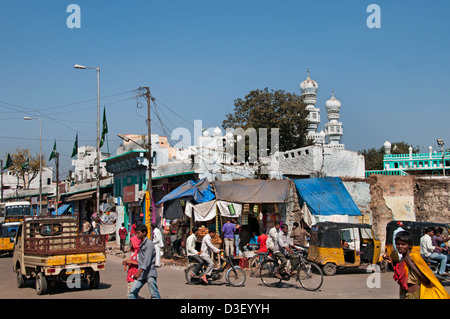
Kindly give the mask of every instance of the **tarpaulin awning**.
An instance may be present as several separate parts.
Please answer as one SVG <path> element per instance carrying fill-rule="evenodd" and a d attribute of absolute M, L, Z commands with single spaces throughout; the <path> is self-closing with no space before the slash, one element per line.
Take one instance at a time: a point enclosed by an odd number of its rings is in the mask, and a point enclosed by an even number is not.
<path fill-rule="evenodd" d="M 213 182 L 215 189 L 216 197 L 218 200 L 222 200 L 230 202 L 243 203 L 275 203 L 286 202 L 288 198 L 289 184 L 289 180 L 261 180 L 245 179 L 247 180 L 233 181 L 215 181 Z"/>
<path fill-rule="evenodd" d="M 66 204 L 64 205 L 63 205 L 56 210 L 58 211 L 54 211 L 50 214 L 55 215 L 63 215 L 65 213 L 71 213 L 70 210 L 71 206 L 70 204 Z"/>
<path fill-rule="evenodd" d="M 96 193 L 96 190 L 92 190 L 94 191 L 90 191 L 78 193 L 70 196 L 64 199 L 66 200 L 63 201 L 73 201 L 85 199 L 91 198 L 94 193 Z"/>
<path fill-rule="evenodd" d="M 215 198 L 215 196 L 211 189 L 211 187 L 207 179 L 203 178 L 197 182 L 190 180 L 186 182 L 162 198 L 156 205 L 158 205 L 171 200 L 183 197 L 192 197 L 195 202 L 200 203 L 207 202 Z"/>
<path fill-rule="evenodd" d="M 354 202 L 341 180 L 337 177 L 327 177 L 323 178 L 319 178 L 301 179 L 293 180 L 299 195 L 306 204 L 308 208 L 313 215 L 319 215 L 324 216 L 333 215 L 344 215 L 357 216 L 362 215 L 359 209 Z"/>

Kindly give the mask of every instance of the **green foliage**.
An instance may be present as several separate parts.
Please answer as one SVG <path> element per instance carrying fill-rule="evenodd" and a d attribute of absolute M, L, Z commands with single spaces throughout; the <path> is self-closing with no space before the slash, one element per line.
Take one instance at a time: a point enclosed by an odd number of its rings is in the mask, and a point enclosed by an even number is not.
<path fill-rule="evenodd" d="M 279 150 L 284 151 L 299 148 L 308 145 L 309 142 L 306 137 L 308 122 L 306 118 L 308 113 L 305 109 L 306 105 L 300 96 L 292 93 L 288 93 L 282 90 L 270 90 L 266 88 L 263 90 L 254 90 L 248 93 L 244 99 L 239 98 L 234 101 L 234 112 L 227 114 L 222 125 L 224 129 L 231 129 L 241 128 L 245 130 L 249 128 L 254 128 L 257 130 L 260 128 L 267 128 L 268 132 L 268 146 L 270 149 L 270 132 L 271 128 L 279 128 L 280 141 Z"/>
<path fill-rule="evenodd" d="M 30 150 L 22 148 L 17 147 L 16 151 L 11 155 L 12 160 L 13 164 L 9 169 L 10 172 L 19 179 L 20 178 L 23 182 L 24 188 L 28 189 L 31 182 L 39 173 L 39 154 L 36 154 L 34 157 L 30 155 Z M 44 169 L 46 162 L 44 156 L 42 156 L 41 162 Z"/>

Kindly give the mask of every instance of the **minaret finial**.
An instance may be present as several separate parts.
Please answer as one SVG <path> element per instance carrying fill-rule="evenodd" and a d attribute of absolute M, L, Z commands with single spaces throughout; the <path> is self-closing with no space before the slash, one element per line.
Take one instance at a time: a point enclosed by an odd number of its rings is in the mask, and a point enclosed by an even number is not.
<path fill-rule="evenodd" d="M 308 79 L 310 76 L 309 68 L 307 69 Z"/>
<path fill-rule="evenodd" d="M 332 97 L 334 97 L 334 89 L 332 89 Z"/>

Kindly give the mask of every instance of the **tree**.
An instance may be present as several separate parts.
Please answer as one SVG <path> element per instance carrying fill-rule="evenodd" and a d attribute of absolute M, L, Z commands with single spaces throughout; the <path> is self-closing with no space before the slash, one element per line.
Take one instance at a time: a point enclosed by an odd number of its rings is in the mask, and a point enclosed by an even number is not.
<path fill-rule="evenodd" d="M 360 154 L 364 156 L 365 160 L 365 170 L 384 170 L 383 162 L 383 158 L 385 154 L 384 147 L 378 148 L 380 149 L 372 148 L 365 150 L 359 151 Z M 391 154 L 409 154 L 409 149 L 410 145 L 405 142 L 396 142 L 391 144 Z M 419 153 L 419 147 L 415 148 L 411 146 L 413 149 L 413 153 Z"/>
<path fill-rule="evenodd" d="M 13 164 L 9 169 L 12 173 L 15 176 L 23 181 L 24 189 L 29 189 L 30 184 L 33 179 L 39 174 L 39 153 L 34 158 L 30 154 L 30 150 L 22 148 L 17 147 L 16 151 L 11 155 L 12 160 Z M 42 156 L 42 168 L 45 167 L 46 162 L 44 156 Z"/>
<path fill-rule="evenodd" d="M 266 88 L 263 90 L 254 90 L 248 93 L 244 99 L 239 98 L 234 101 L 234 112 L 227 114 L 222 125 L 224 129 L 234 129 L 241 128 L 245 130 L 252 128 L 257 130 L 261 128 L 267 128 L 268 136 L 268 146 L 270 152 L 271 128 L 279 128 L 279 150 L 284 151 L 299 148 L 311 144 L 306 135 L 308 125 L 306 105 L 303 101 L 301 96 L 281 90 L 270 90 Z"/>

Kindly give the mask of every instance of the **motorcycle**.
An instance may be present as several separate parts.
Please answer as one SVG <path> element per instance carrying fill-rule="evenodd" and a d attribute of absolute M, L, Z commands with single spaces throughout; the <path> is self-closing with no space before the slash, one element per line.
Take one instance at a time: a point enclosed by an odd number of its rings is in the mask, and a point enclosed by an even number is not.
<path fill-rule="evenodd" d="M 246 275 L 244 270 L 239 266 L 234 266 L 230 256 L 224 257 L 224 253 L 222 251 L 219 256 L 220 256 L 220 260 L 223 260 L 219 268 L 215 268 L 212 272 L 208 279 L 212 281 L 219 281 L 223 276 L 224 271 L 225 273 L 225 279 L 227 283 L 234 287 L 239 287 L 244 285 L 246 280 Z M 185 270 L 185 278 L 188 284 L 195 284 L 202 283 L 201 277 L 205 274 L 207 266 L 205 262 L 196 277 L 194 271 L 197 265 L 196 263 L 189 265 Z"/>

